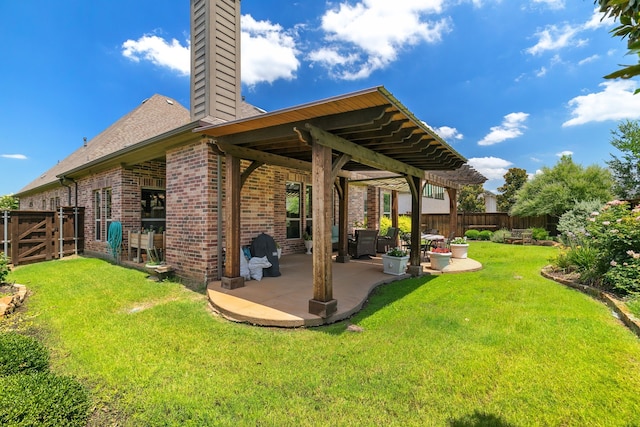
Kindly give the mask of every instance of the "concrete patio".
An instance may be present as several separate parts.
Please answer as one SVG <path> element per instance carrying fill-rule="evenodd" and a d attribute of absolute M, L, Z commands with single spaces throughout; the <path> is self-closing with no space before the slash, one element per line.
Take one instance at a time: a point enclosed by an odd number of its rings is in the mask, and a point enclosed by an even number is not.
<path fill-rule="evenodd" d="M 362 309 L 372 291 L 378 286 L 411 277 L 409 275 L 397 276 L 382 273 L 382 260 L 379 256 L 368 259 L 353 259 L 347 263 L 332 263 L 333 271 L 333 296 L 338 302 L 337 312 L 325 319 L 308 312 L 308 302 L 313 297 L 312 270 L 312 257 L 304 254 L 283 255 L 280 261 L 280 277 L 266 277 L 259 281 L 252 280 L 246 282 L 244 287 L 231 290 L 223 289 L 219 281 L 210 283 L 206 293 L 213 308 L 228 319 L 262 326 L 297 327 L 319 326 L 346 319 Z M 482 269 L 482 265 L 473 259 L 452 259 L 452 263 L 441 272 L 430 269 L 429 262 L 422 263 L 426 274 L 434 275 L 476 271 Z"/>

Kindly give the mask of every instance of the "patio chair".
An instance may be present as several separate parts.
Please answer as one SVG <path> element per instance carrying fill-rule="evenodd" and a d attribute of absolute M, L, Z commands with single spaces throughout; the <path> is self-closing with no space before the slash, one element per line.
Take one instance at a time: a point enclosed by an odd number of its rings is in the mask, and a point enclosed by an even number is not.
<path fill-rule="evenodd" d="M 389 227 L 385 235 L 379 236 L 377 242 L 377 252 L 382 253 L 386 253 L 391 249 L 397 246 L 397 244 L 399 229 L 395 227 Z"/>
<path fill-rule="evenodd" d="M 355 239 L 350 239 L 348 243 L 348 252 L 351 257 L 356 258 L 366 255 L 375 256 L 376 254 L 376 243 L 378 235 L 378 230 L 359 230 L 355 230 Z"/>

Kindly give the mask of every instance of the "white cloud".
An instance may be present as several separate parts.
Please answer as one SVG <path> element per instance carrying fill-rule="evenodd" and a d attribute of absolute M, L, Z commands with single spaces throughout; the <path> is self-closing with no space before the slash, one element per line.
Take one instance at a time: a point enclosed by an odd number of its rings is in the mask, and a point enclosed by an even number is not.
<path fill-rule="evenodd" d="M 540 3 L 545 5 L 549 8 L 552 9 L 563 9 L 565 5 L 563 0 L 533 0 L 533 3 Z"/>
<path fill-rule="evenodd" d="M 241 38 L 242 48 L 241 52 L 242 74 L 242 82 L 250 86 L 263 82 L 271 83 L 276 80 L 281 79 L 292 80 L 301 63 L 297 58 L 298 52 L 293 34 L 283 30 L 282 26 L 265 21 L 257 21 L 249 15 L 242 15 L 241 20 L 242 33 Z"/>
<path fill-rule="evenodd" d="M 556 153 L 556 156 L 560 157 L 567 156 L 572 156 L 574 154 L 573 152 L 568 150 L 564 150 L 564 151 Z"/>
<path fill-rule="evenodd" d="M 597 6 L 593 11 L 592 15 L 589 21 L 586 22 L 583 26 L 584 29 L 591 30 L 596 29 L 602 27 L 610 27 L 614 25 L 616 21 L 612 17 L 608 17 L 603 19 L 604 15 Z"/>
<path fill-rule="evenodd" d="M 328 68 L 334 77 L 347 80 L 354 80 L 367 77 L 376 70 L 384 68 L 397 59 L 398 53 L 408 46 L 414 46 L 420 43 L 438 43 L 443 35 L 452 30 L 449 18 L 429 19 L 425 16 L 442 13 L 443 0 L 406 0 L 398 3 L 386 0 L 363 0 L 355 4 L 344 2 L 323 14 L 321 28 L 326 33 L 324 41 L 330 45 L 322 48 L 334 53 L 328 56 L 319 51 L 311 52 L 309 58 Z M 350 61 L 336 62 L 336 58 L 346 58 Z"/>
<path fill-rule="evenodd" d="M 184 75 L 190 75 L 190 56 L 189 41 L 186 46 L 182 46 L 178 40 L 174 39 L 167 41 L 162 38 L 155 35 L 145 35 L 136 40 L 129 39 L 122 44 L 122 55 L 136 62 L 143 60 L 147 60 L 158 66 L 165 67 Z"/>
<path fill-rule="evenodd" d="M 441 137 L 445 140 L 449 141 L 454 140 L 460 140 L 464 138 L 463 134 L 459 132 L 456 128 L 445 126 L 443 126 L 438 128 L 434 128 L 434 131 Z"/>
<path fill-rule="evenodd" d="M 611 120 L 636 119 L 640 119 L 640 97 L 633 94 L 636 88 L 636 82 L 633 80 L 617 80 L 613 81 L 609 81 L 599 84 L 605 89 L 600 92 L 575 97 L 568 102 L 568 106 L 571 110 L 570 114 L 574 117 L 563 123 L 563 127 L 585 124 L 591 122 L 601 122 Z"/>
<path fill-rule="evenodd" d="M 241 20 L 241 64 L 242 82 L 250 86 L 263 82 L 271 83 L 279 79 L 292 79 L 300 64 L 297 58 L 298 53 L 293 32 L 286 31 L 279 25 L 266 21 L 257 21 L 249 15 L 242 15 Z M 122 55 L 136 62 L 147 61 L 159 66 L 167 68 L 182 75 L 190 75 L 190 41 L 184 47 L 175 39 L 168 41 L 156 35 L 145 35 L 136 40 L 128 40 L 122 44 Z"/>
<path fill-rule="evenodd" d="M 11 159 L 26 160 L 27 158 L 28 157 L 22 154 L 0 154 L 0 157 L 3 158 Z"/>
<path fill-rule="evenodd" d="M 532 55 L 538 55 L 546 51 L 554 50 L 558 50 L 577 43 L 573 40 L 575 35 L 579 32 L 580 28 L 566 24 L 561 27 L 554 25 L 550 25 L 534 34 L 538 38 L 538 42 L 533 46 L 527 49 L 526 52 Z"/>
<path fill-rule="evenodd" d="M 526 127 L 524 124 L 529 115 L 528 113 L 519 112 L 517 113 L 511 113 L 505 116 L 502 125 L 491 127 L 490 132 L 482 140 L 478 142 L 478 145 L 485 146 L 497 144 L 506 140 L 515 138 L 522 135 L 523 131 Z"/>
<path fill-rule="evenodd" d="M 484 157 L 480 158 L 472 158 L 468 159 L 468 164 L 490 180 L 502 179 L 507 172 L 512 163 L 504 159 L 493 157 Z"/>
<path fill-rule="evenodd" d="M 540 163 L 542 160 L 535 157 L 530 157 L 530 159 L 533 163 L 534 162 Z"/>
<path fill-rule="evenodd" d="M 595 54 L 585 58 L 578 62 L 579 65 L 583 65 L 594 61 L 600 58 L 601 57 L 597 54 Z"/>

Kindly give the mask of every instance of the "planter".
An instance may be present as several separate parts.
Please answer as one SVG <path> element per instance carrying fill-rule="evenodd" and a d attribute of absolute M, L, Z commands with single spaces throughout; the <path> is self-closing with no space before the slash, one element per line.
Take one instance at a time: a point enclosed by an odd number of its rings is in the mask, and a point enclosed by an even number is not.
<path fill-rule="evenodd" d="M 409 256 L 397 257 L 384 254 L 382 255 L 383 267 L 383 272 L 387 274 L 396 275 L 401 275 L 405 274 L 407 266 L 409 260 Z"/>
<path fill-rule="evenodd" d="M 304 240 L 304 244 L 307 251 L 306 254 L 308 255 L 312 254 L 311 250 L 313 246 L 313 241 L 311 240 Z"/>
<path fill-rule="evenodd" d="M 451 257 L 451 252 L 447 253 L 435 253 L 430 251 L 426 253 L 429 255 L 431 265 L 431 269 L 441 271 L 449 265 Z"/>
<path fill-rule="evenodd" d="M 277 258 L 280 259 L 282 254 L 282 248 L 277 248 Z"/>
<path fill-rule="evenodd" d="M 468 250 L 469 244 L 452 244 L 454 243 L 450 244 L 451 254 L 452 252 L 452 258 L 462 259 L 466 259 L 467 257 Z"/>

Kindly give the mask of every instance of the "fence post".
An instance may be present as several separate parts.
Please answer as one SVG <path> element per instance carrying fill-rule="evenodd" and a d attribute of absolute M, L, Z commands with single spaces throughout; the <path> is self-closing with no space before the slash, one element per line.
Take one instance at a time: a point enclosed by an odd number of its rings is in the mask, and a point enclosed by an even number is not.
<path fill-rule="evenodd" d="M 59 218 L 59 259 L 62 259 L 64 256 L 64 231 L 63 233 L 64 226 L 64 222 L 63 209 L 60 205 L 58 214 Z"/>
<path fill-rule="evenodd" d="M 4 248 L 4 253 L 7 258 L 8 256 L 8 240 L 9 242 L 8 235 L 8 225 L 9 213 L 6 209 L 3 213 L 4 225 L 4 238 L 3 242 Z"/>

